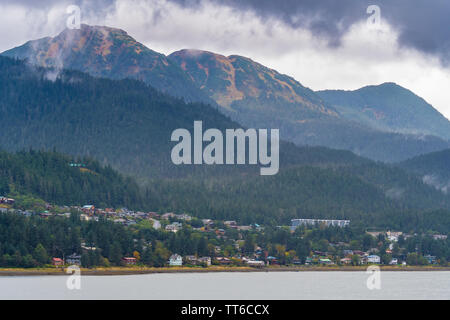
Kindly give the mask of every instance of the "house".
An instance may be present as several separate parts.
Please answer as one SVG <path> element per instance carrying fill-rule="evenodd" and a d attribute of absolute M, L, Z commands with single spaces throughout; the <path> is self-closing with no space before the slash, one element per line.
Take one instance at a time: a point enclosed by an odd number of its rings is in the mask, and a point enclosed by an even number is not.
<path fill-rule="evenodd" d="M 161 219 L 165 220 L 169 220 L 169 218 L 174 218 L 177 216 L 173 213 L 166 213 L 162 215 L 161 218 Z"/>
<path fill-rule="evenodd" d="M 64 213 L 61 213 L 57 214 L 57 216 L 62 217 L 69 218 L 71 214 L 68 212 Z"/>
<path fill-rule="evenodd" d="M 277 265 L 279 264 L 277 258 L 276 258 L 272 256 L 268 256 L 266 259 L 268 263 L 268 264 L 273 265 Z"/>
<path fill-rule="evenodd" d="M 81 255 L 76 255 L 78 254 L 74 253 L 70 255 L 66 258 L 66 260 L 67 264 L 72 265 L 81 265 Z"/>
<path fill-rule="evenodd" d="M 170 256 L 169 261 L 169 265 L 172 266 L 182 266 L 183 262 L 183 258 L 179 255 L 178 254 L 174 254 Z"/>
<path fill-rule="evenodd" d="M 423 257 L 427 260 L 428 264 L 436 264 L 436 256 L 426 255 Z"/>
<path fill-rule="evenodd" d="M 397 265 L 398 263 L 398 259 L 396 258 L 392 258 L 392 259 L 389 263 L 389 265 Z"/>
<path fill-rule="evenodd" d="M 377 255 L 369 255 L 367 258 L 367 263 L 379 264 L 381 260 L 379 256 Z"/>
<path fill-rule="evenodd" d="M 203 219 L 201 220 L 204 226 L 212 226 L 214 224 L 213 220 L 209 219 Z"/>
<path fill-rule="evenodd" d="M 178 222 L 174 222 L 174 223 L 167 225 L 165 228 L 166 231 L 170 231 L 175 233 L 180 230 L 181 230 L 182 226 L 182 224 Z"/>
<path fill-rule="evenodd" d="M 192 217 L 190 215 L 186 214 L 180 214 L 175 216 L 177 217 L 175 218 L 186 221 L 191 221 L 192 219 Z"/>
<path fill-rule="evenodd" d="M 82 211 L 86 214 L 92 215 L 95 211 L 95 207 L 92 205 L 85 205 L 82 207 Z"/>
<path fill-rule="evenodd" d="M 147 219 L 150 221 L 152 221 L 152 226 L 155 230 L 159 230 L 161 228 L 161 224 L 160 221 L 157 220 L 152 218 Z"/>
<path fill-rule="evenodd" d="M 350 224 L 350 220 L 338 220 L 318 219 L 292 219 L 291 222 L 291 228 L 290 226 L 291 231 L 295 231 L 296 228 L 300 226 L 307 226 L 322 225 L 327 227 L 334 226 L 341 227 L 345 227 L 349 225 Z"/>
<path fill-rule="evenodd" d="M 265 265 L 264 261 L 253 260 L 249 260 L 246 262 L 248 266 L 259 268 L 261 268 L 265 266 Z"/>
<path fill-rule="evenodd" d="M 211 257 L 201 257 L 197 259 L 199 263 L 204 264 L 207 266 L 211 266 Z"/>
<path fill-rule="evenodd" d="M 394 232 L 388 231 L 386 234 L 388 240 L 394 242 L 398 242 L 399 237 L 402 235 L 402 232 Z"/>
<path fill-rule="evenodd" d="M 53 215 L 47 211 L 45 211 L 41 213 L 38 215 L 42 218 L 47 218 Z"/>
<path fill-rule="evenodd" d="M 13 205 L 15 203 L 15 199 L 3 197 L 0 197 L 0 204 L 6 204 Z"/>
<path fill-rule="evenodd" d="M 52 260 L 52 265 L 56 266 L 60 266 L 64 265 L 64 261 L 62 259 L 53 257 Z"/>
<path fill-rule="evenodd" d="M 320 264 L 329 265 L 331 265 L 335 263 L 328 258 L 320 258 L 319 261 Z"/>
<path fill-rule="evenodd" d="M 197 265 L 203 265 L 210 266 L 211 264 L 211 258 L 209 257 L 203 257 L 197 258 L 196 256 L 190 255 L 184 257 L 184 262 L 185 260 L 186 264 Z"/>
<path fill-rule="evenodd" d="M 137 259 L 133 257 L 123 257 L 122 260 L 123 263 L 127 265 L 135 265 L 137 263 Z"/>
<path fill-rule="evenodd" d="M 237 228 L 237 222 L 235 221 L 225 221 L 224 224 L 229 227 L 232 228 Z"/>
<path fill-rule="evenodd" d="M 348 257 L 340 259 L 340 263 L 344 265 L 348 265 L 352 263 L 352 259 L 350 258 L 346 258 Z"/>
<path fill-rule="evenodd" d="M 89 221 L 90 219 L 90 217 L 86 214 L 81 214 L 80 216 L 80 220 L 85 221 Z"/>
<path fill-rule="evenodd" d="M 35 212 L 27 210 L 26 209 L 23 213 L 24 216 L 29 217 L 36 214 L 35 213 Z"/>
<path fill-rule="evenodd" d="M 219 264 L 224 265 L 228 265 L 232 263 L 232 262 L 229 258 L 223 257 L 217 257 L 216 259 Z"/>
<path fill-rule="evenodd" d="M 151 218 L 157 219 L 161 217 L 160 216 L 158 213 L 154 212 L 148 212 L 148 217 Z"/>
<path fill-rule="evenodd" d="M 192 255 L 187 255 L 189 256 L 185 256 L 184 259 L 186 263 L 187 264 L 191 264 L 193 265 L 197 264 L 197 257 Z"/>

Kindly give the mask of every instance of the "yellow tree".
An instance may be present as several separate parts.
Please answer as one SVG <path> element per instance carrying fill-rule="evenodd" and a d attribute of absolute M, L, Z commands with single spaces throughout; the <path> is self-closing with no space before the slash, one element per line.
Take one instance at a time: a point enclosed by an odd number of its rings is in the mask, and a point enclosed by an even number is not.
<path fill-rule="evenodd" d="M 138 251 L 134 251 L 133 253 L 133 257 L 136 258 L 137 261 L 140 261 L 141 257 L 140 258 L 140 253 Z"/>

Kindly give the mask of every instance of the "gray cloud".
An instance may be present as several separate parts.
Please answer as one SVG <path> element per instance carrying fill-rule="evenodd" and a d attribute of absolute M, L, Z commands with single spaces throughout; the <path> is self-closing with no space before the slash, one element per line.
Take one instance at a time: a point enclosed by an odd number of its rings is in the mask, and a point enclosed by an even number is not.
<path fill-rule="evenodd" d="M 224 54 L 238 54 L 247 56 L 267 66 L 292 76 L 313 89 L 355 89 L 366 85 L 387 82 L 395 82 L 410 89 L 436 107 L 450 119 L 450 110 L 448 88 L 450 84 L 450 29 L 447 22 L 450 15 L 450 0 L 442 0 L 239 0 L 61 0 L 0 0 L 0 51 L 6 50 L 32 39 L 57 35 L 65 27 L 67 16 L 65 9 L 70 3 L 81 6 L 81 19 L 83 23 L 122 28 L 138 40 L 154 50 L 167 54 L 183 48 L 203 49 Z M 365 28 L 364 23 L 369 16 L 366 12 L 367 7 L 374 4 L 380 6 L 383 23 L 379 32 Z"/>
<path fill-rule="evenodd" d="M 368 19 L 366 10 L 369 5 L 378 5 L 381 10 L 381 18 L 399 30 L 399 44 L 406 47 L 413 48 L 425 53 L 436 55 L 446 64 L 450 64 L 450 1 L 445 0 L 338 0 L 259 0 L 209 0 L 216 3 L 234 8 L 238 10 L 251 10 L 263 18 L 276 18 L 295 28 L 307 28 L 317 35 L 326 38 L 331 46 L 338 46 L 342 37 L 354 23 Z M 169 0 L 186 7 L 200 6 L 203 0 Z"/>
<path fill-rule="evenodd" d="M 304 28 L 308 29 L 318 36 L 327 40 L 330 46 L 339 46 L 342 37 L 354 23 L 364 20 L 368 18 L 366 10 L 369 5 L 378 5 L 381 9 L 381 18 L 399 30 L 399 43 L 403 46 L 416 49 L 422 52 L 438 56 L 446 64 L 450 64 L 450 1 L 446 0 L 322 0 L 187 0 L 168 0 L 190 9 L 200 7 L 205 1 L 233 8 L 239 11 L 252 11 L 262 18 L 273 18 L 278 19 L 295 28 Z M 66 2 L 80 5 L 99 14 L 115 2 L 113 0 L 90 1 L 86 0 L 72 0 Z M 44 0 L 40 1 L 28 0 L 2 0 L 2 3 L 12 3 L 34 8 L 48 7 L 62 1 L 55 0 Z"/>

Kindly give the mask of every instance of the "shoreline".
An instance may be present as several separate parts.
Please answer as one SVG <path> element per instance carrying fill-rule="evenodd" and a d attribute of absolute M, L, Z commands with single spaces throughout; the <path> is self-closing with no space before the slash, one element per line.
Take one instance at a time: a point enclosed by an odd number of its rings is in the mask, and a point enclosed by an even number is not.
<path fill-rule="evenodd" d="M 322 267 L 316 266 L 306 267 L 267 267 L 263 268 L 241 267 L 210 267 L 206 268 L 184 267 L 142 268 L 144 267 L 122 267 L 100 268 L 86 269 L 81 267 L 81 275 L 94 276 L 134 275 L 146 274 L 169 273 L 209 273 L 232 272 L 333 272 L 353 272 L 357 271 L 362 272 L 366 272 L 368 266 L 326 266 Z M 5 276 L 45 276 L 50 275 L 59 276 L 70 275 L 65 268 L 34 268 L 30 269 L 16 268 L 0 268 L 0 277 Z M 380 266 L 380 271 L 410 272 L 425 271 L 429 272 L 434 271 L 450 271 L 450 267 L 412 266 Z"/>

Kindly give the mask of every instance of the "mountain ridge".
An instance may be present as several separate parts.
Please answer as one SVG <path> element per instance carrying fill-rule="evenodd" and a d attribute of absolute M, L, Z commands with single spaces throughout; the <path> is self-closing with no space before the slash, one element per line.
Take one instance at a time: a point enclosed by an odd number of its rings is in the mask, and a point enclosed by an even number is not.
<path fill-rule="evenodd" d="M 192 132 L 193 121 L 201 119 L 205 129 L 213 127 L 222 130 L 240 126 L 210 106 L 198 103 L 187 103 L 156 90 L 141 81 L 97 78 L 80 72 L 63 70 L 55 80 L 50 80 L 45 76 L 53 70 L 40 67 L 31 67 L 22 61 L 0 57 L 0 146 L 9 152 L 27 149 L 57 150 L 72 156 L 88 156 L 139 179 L 142 185 L 148 186 L 144 198 L 152 200 L 152 207 L 162 210 L 194 210 L 199 216 L 236 219 L 242 217 L 242 221 L 267 221 L 288 223 L 289 218 L 309 215 L 313 217 L 349 217 L 366 225 L 387 224 L 385 218 L 391 214 L 400 224 L 403 220 L 401 213 L 423 212 L 430 209 L 450 208 L 450 199 L 444 194 L 425 184 L 421 179 L 400 169 L 359 157 L 348 151 L 338 151 L 322 147 L 298 147 L 291 143 L 280 141 L 280 171 L 276 176 L 266 177 L 259 175 L 259 166 L 175 166 L 171 161 L 171 134 L 175 128 L 186 128 Z"/>
<path fill-rule="evenodd" d="M 354 120 L 380 130 L 410 134 L 425 134 L 438 136 L 446 140 L 450 140 L 450 121 L 431 105 L 411 91 L 393 82 L 386 82 L 379 85 L 370 85 L 354 90 L 325 90 L 316 92 L 326 101 L 327 101 L 346 118 L 350 120 Z"/>
<path fill-rule="evenodd" d="M 158 53 L 141 44 L 122 30 L 108 27 L 83 25 L 79 31 L 66 30 L 54 38 L 45 38 L 28 42 L 24 45 L 7 51 L 1 55 L 28 60 L 36 65 L 62 67 L 81 71 L 96 76 L 117 79 L 131 78 L 141 80 L 155 88 L 176 97 L 180 97 L 189 102 L 199 101 L 213 106 L 221 112 L 245 127 L 258 128 L 279 128 L 283 138 L 300 146 L 321 146 L 348 150 L 364 157 L 387 162 L 398 162 L 418 155 L 449 148 L 450 144 L 447 138 L 439 138 L 436 134 L 447 137 L 446 131 L 435 132 L 428 129 L 433 126 L 423 120 L 420 126 L 424 132 L 393 130 L 360 116 L 351 116 L 333 101 L 322 97 L 325 93 L 312 91 L 290 76 L 281 74 L 256 62 L 249 58 L 236 55 L 225 56 L 215 53 L 193 49 L 176 51 L 168 56 Z M 445 120 L 444 128 L 450 123 Z"/>
<path fill-rule="evenodd" d="M 166 56 L 151 49 L 138 42 L 125 31 L 120 29 L 102 26 L 89 26 L 84 24 L 78 29 L 66 29 L 56 36 L 29 41 L 23 45 L 3 52 L 2 55 L 14 58 L 26 59 L 33 64 L 45 67 L 53 67 L 59 69 L 71 69 L 86 72 L 97 77 L 106 77 L 114 79 L 123 79 L 128 78 L 140 80 L 164 92 L 169 92 L 176 97 L 182 97 L 188 101 L 197 101 L 213 103 L 213 101 L 200 94 L 195 86 L 189 80 L 179 67 L 170 62 Z"/>

